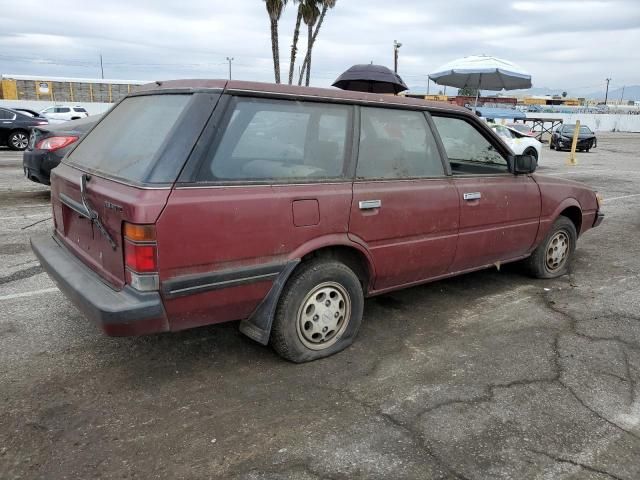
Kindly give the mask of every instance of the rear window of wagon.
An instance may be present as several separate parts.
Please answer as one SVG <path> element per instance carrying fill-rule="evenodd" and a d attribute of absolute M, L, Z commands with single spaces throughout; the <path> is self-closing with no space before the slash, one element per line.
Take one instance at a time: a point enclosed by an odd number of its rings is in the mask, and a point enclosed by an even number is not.
<path fill-rule="evenodd" d="M 175 162 L 161 166 L 157 161 L 181 115 L 185 110 L 192 96 L 187 94 L 163 94 L 129 97 L 118 104 L 78 145 L 67 158 L 68 163 L 76 165 L 80 168 L 110 177 L 140 183 L 165 183 L 174 181 L 183 163 Z"/>

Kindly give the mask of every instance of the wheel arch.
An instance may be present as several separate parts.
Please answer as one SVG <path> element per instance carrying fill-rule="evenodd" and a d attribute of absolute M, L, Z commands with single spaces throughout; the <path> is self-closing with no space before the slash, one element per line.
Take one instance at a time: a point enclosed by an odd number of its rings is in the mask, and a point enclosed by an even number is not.
<path fill-rule="evenodd" d="M 283 289 L 293 272 L 312 259 L 323 258 L 338 260 L 344 263 L 352 269 L 361 282 L 365 295 L 369 292 L 375 278 L 375 269 L 370 255 L 362 245 L 352 241 L 346 235 L 333 235 L 318 238 L 301 246 L 289 255 L 289 259 L 283 271 L 274 282 L 273 286 L 260 304 L 248 318 L 241 321 L 239 329 L 243 334 L 264 345 L 268 344 L 277 305 Z"/>
<path fill-rule="evenodd" d="M 575 227 L 577 235 L 580 235 L 581 230 L 582 226 L 582 212 L 581 208 L 577 205 L 570 205 L 563 209 L 556 218 L 562 216 L 566 217 L 571 220 Z"/>

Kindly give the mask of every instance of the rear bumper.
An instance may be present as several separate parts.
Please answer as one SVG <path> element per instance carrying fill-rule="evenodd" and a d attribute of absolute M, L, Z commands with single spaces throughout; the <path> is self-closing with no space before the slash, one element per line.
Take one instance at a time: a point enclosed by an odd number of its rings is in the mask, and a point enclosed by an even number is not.
<path fill-rule="evenodd" d="M 31 239 L 31 246 L 42 266 L 64 294 L 69 298 L 84 315 L 99 325 L 105 334 L 112 336 L 126 336 L 141 335 L 169 331 L 169 326 L 160 295 L 156 292 L 138 292 L 127 285 L 118 292 L 104 283 L 96 273 L 91 270 L 51 236 Z"/>
<path fill-rule="evenodd" d="M 23 167 L 25 172 L 25 176 L 31 180 L 43 184 L 50 185 L 50 176 L 51 170 L 59 164 L 61 159 L 57 157 L 54 153 L 40 150 L 26 150 L 23 154 Z"/>

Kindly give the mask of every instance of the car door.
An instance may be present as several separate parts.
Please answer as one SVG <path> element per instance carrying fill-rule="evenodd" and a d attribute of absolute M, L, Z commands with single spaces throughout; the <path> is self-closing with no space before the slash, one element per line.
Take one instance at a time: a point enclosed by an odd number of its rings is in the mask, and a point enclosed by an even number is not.
<path fill-rule="evenodd" d="M 387 108 L 361 107 L 358 156 L 349 224 L 349 233 L 353 240 L 362 243 L 372 255 L 376 276 L 374 289 L 378 291 L 418 282 L 444 274 L 454 258 L 458 226 L 459 202 L 456 189 L 446 171 L 437 143 L 424 112 Z"/>
<path fill-rule="evenodd" d="M 541 207 L 540 191 L 535 181 L 528 175 L 515 175 L 510 173 L 507 158 L 510 152 L 493 137 L 486 127 L 473 118 L 450 116 L 434 115 L 433 119 L 447 155 L 453 174 L 453 181 L 461 202 L 459 231 L 457 248 L 451 271 L 463 271 L 519 258 L 527 254 L 534 243 L 538 231 Z"/>

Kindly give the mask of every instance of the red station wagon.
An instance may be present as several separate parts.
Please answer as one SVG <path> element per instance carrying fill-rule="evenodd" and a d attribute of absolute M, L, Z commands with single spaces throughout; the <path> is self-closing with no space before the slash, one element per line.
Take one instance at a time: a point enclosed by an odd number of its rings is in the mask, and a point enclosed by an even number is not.
<path fill-rule="evenodd" d="M 334 354 L 352 343 L 362 320 L 364 298 L 502 263 L 524 260 L 535 277 L 552 278 L 565 274 L 579 235 L 603 221 L 598 198 L 593 190 L 579 183 L 534 174 L 535 158 L 514 155 L 491 129 L 464 108 L 394 96 L 236 81 L 192 80 L 159 82 L 145 86 L 119 103 L 83 138 L 53 172 L 52 181 L 54 235 L 32 240 L 32 247 L 44 268 L 69 298 L 108 335 L 125 336 L 178 330 L 240 319 L 240 331 L 262 344 L 269 344 L 285 358 L 299 363 Z"/>

